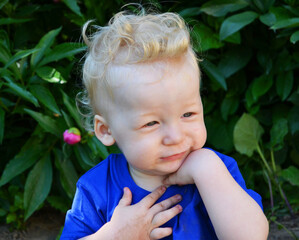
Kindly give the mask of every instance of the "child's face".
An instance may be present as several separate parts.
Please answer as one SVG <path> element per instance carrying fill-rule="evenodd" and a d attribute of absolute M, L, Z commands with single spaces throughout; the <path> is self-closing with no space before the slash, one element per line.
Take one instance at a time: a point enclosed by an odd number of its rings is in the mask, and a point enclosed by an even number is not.
<path fill-rule="evenodd" d="M 137 174 L 151 176 L 164 176 L 177 171 L 189 153 L 196 149 L 202 148 L 206 140 L 206 130 L 203 117 L 203 109 L 201 99 L 199 93 L 199 74 L 197 69 L 193 66 L 189 60 L 185 58 L 164 62 L 160 68 L 153 68 L 150 63 L 140 67 L 135 71 L 130 70 L 132 77 L 120 86 L 113 89 L 113 93 L 115 97 L 115 102 L 112 109 L 108 112 L 109 118 L 107 123 L 113 137 L 127 159 L 132 175 Z M 126 74 L 129 68 L 125 68 L 120 71 Z"/>

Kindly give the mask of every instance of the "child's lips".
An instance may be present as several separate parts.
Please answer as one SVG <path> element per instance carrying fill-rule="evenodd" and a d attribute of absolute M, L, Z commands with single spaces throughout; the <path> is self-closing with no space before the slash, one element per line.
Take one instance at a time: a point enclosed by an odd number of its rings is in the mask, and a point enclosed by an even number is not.
<path fill-rule="evenodd" d="M 161 157 L 162 160 L 165 161 L 173 161 L 181 159 L 184 157 L 187 151 L 182 152 L 177 154 L 170 155 L 165 157 Z"/>

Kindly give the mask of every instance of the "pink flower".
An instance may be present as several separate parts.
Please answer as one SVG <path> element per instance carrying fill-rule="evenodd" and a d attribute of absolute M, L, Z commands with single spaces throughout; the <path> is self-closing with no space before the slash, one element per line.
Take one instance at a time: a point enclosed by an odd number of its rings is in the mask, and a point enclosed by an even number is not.
<path fill-rule="evenodd" d="M 76 128 L 71 128 L 67 130 L 65 130 L 65 132 L 63 134 L 64 141 L 69 144 L 72 145 L 73 145 L 81 141 L 81 135 L 80 131 Z"/>

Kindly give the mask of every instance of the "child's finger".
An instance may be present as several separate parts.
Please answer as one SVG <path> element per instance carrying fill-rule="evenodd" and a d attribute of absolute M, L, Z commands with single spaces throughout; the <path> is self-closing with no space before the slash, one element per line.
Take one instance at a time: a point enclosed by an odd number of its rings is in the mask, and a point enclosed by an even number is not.
<path fill-rule="evenodd" d="M 127 206 L 131 205 L 132 199 L 132 194 L 129 188 L 125 187 L 124 189 L 124 193 L 122 198 L 120 200 L 118 206 Z"/>
<path fill-rule="evenodd" d="M 153 217 L 152 223 L 154 227 L 158 227 L 162 225 L 167 222 L 178 214 L 182 212 L 183 209 L 182 206 L 178 205 L 175 206 L 167 210 L 160 212 Z"/>
<path fill-rule="evenodd" d="M 166 187 L 164 186 L 160 186 L 151 193 L 149 194 L 140 201 L 139 203 L 144 206 L 148 208 L 152 207 L 155 202 L 163 195 L 166 190 Z"/>
<path fill-rule="evenodd" d="M 153 240 L 160 239 L 168 236 L 172 234 L 172 228 L 168 227 L 164 227 L 166 228 L 157 228 L 153 229 L 151 233 L 150 234 L 150 239 Z"/>
<path fill-rule="evenodd" d="M 154 205 L 151 209 L 151 210 L 153 213 L 155 215 L 160 212 L 164 210 L 168 209 L 172 206 L 176 204 L 182 200 L 182 199 L 181 195 L 177 194 L 177 195 L 171 197 Z"/>

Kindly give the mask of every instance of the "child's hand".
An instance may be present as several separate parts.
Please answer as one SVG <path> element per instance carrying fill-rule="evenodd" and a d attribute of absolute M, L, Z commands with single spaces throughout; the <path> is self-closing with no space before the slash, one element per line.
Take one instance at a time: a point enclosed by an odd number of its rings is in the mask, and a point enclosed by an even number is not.
<path fill-rule="evenodd" d="M 181 200 L 181 195 L 176 195 L 161 202 L 156 204 L 155 203 L 163 194 L 166 189 L 163 185 L 151 193 L 136 204 L 130 206 L 132 199 L 132 192 L 127 188 L 124 189 L 124 194 L 117 207 L 115 209 L 111 221 L 104 225 L 102 228 L 106 228 L 106 232 L 110 232 L 109 236 L 113 237 L 105 239 L 124 240 L 129 240 L 136 239 L 140 240 L 159 239 L 168 236 L 172 234 L 172 228 L 160 228 L 160 226 L 167 222 L 182 211 L 182 207 L 179 205 L 169 208 Z"/>
<path fill-rule="evenodd" d="M 183 185 L 196 183 L 194 181 L 195 176 L 200 174 L 200 170 L 205 163 L 203 162 L 209 161 L 209 159 L 217 157 L 218 159 L 217 155 L 210 150 L 208 149 L 199 149 L 190 153 L 185 160 L 182 165 L 178 170 L 178 171 L 174 173 L 169 175 L 163 182 L 165 185 Z"/>

